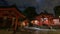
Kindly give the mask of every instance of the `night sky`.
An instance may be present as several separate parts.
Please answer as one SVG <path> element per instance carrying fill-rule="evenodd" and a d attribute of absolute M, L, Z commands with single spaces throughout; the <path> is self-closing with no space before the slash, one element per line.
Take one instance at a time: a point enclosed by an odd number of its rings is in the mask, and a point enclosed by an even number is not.
<path fill-rule="evenodd" d="M 39 13 L 44 12 L 45 9 L 48 13 L 51 13 L 55 15 L 53 8 L 56 6 L 60 5 L 60 0 L 4 0 L 7 1 L 8 5 L 11 5 L 16 4 L 16 5 L 19 9 L 20 10 L 22 11 L 26 8 L 24 7 L 34 6 L 36 8 L 36 12 L 39 14 Z"/>

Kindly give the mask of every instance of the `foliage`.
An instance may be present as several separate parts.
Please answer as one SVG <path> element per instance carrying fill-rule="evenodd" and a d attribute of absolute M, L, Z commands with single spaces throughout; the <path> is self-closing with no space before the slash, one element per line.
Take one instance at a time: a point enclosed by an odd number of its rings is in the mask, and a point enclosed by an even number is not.
<path fill-rule="evenodd" d="M 24 12 L 24 15 L 28 16 L 26 17 L 30 19 L 30 20 L 34 18 L 37 14 L 34 7 L 28 7 L 24 10 L 23 14 Z"/>
<path fill-rule="evenodd" d="M 60 16 L 60 6 L 57 6 L 54 8 L 55 14 L 57 17 Z"/>

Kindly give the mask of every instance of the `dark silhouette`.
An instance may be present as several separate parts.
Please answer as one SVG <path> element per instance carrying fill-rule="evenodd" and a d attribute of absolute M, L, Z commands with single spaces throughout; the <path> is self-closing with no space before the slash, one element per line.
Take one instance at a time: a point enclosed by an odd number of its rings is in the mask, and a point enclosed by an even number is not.
<path fill-rule="evenodd" d="M 56 6 L 55 8 L 54 6 L 55 16 L 55 17 L 59 17 L 60 15 L 60 6 Z"/>
<path fill-rule="evenodd" d="M 28 7 L 24 10 L 23 14 L 24 12 L 24 15 L 27 15 L 25 16 L 31 20 L 35 18 L 34 17 L 38 14 L 36 12 L 36 8 L 34 7 Z"/>
<path fill-rule="evenodd" d="M 35 7 L 28 7 L 23 11 L 25 12 L 23 12 L 27 19 L 29 19 L 29 26 L 33 26 L 32 25 L 30 21 L 34 19 L 35 19 L 36 14 L 37 16 L 36 9 Z"/>

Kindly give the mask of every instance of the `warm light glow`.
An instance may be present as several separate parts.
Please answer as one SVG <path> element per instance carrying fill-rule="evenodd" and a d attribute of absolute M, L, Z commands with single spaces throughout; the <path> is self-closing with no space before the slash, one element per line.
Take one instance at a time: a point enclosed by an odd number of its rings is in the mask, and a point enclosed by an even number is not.
<path fill-rule="evenodd" d="M 26 25 L 25 22 L 22 22 L 22 25 L 25 26 Z"/>
<path fill-rule="evenodd" d="M 15 17 L 12 18 L 15 19 Z"/>
<path fill-rule="evenodd" d="M 32 24 L 35 22 L 31 21 Z"/>
<path fill-rule="evenodd" d="M 38 20 L 35 20 L 35 24 L 37 25 L 39 23 Z"/>
<path fill-rule="evenodd" d="M 7 16 L 5 16 L 4 19 L 7 19 Z"/>
<path fill-rule="evenodd" d="M 59 17 L 60 19 L 60 16 Z"/>

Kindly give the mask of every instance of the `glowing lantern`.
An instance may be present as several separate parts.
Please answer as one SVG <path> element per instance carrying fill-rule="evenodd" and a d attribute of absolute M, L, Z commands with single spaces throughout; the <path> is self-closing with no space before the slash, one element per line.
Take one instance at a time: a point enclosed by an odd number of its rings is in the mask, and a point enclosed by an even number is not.
<path fill-rule="evenodd" d="M 38 25 L 39 21 L 37 20 L 35 20 L 35 24 Z"/>
<path fill-rule="evenodd" d="M 35 24 L 39 23 L 37 22 L 39 21 L 35 20 Z"/>

